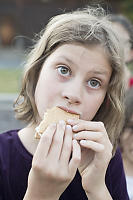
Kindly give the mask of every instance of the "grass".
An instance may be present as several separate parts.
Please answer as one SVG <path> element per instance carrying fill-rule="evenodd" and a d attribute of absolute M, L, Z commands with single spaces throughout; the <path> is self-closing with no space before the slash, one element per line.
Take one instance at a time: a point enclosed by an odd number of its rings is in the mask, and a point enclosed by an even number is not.
<path fill-rule="evenodd" d="M 21 77 L 22 72 L 21 69 L 11 68 L 12 69 L 7 68 L 9 69 L 0 69 L 0 93 L 17 93 L 19 90 L 20 85 Z"/>

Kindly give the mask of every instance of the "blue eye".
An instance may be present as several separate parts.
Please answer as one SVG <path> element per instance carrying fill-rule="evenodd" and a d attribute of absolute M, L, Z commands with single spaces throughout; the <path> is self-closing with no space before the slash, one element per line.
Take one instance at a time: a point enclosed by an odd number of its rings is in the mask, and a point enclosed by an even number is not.
<path fill-rule="evenodd" d="M 99 81 L 95 79 L 92 79 L 88 81 L 88 86 L 92 88 L 96 88 L 96 89 L 100 87 L 100 85 L 101 85 Z"/>
<path fill-rule="evenodd" d="M 71 75 L 71 72 L 69 68 L 64 66 L 59 66 L 57 69 L 60 75 L 67 76 Z"/>

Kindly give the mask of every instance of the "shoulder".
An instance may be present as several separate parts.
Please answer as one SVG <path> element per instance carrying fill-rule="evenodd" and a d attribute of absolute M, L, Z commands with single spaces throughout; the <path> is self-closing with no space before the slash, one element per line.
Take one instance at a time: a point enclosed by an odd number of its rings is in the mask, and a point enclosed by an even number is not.
<path fill-rule="evenodd" d="M 107 182 L 113 182 L 117 180 L 122 176 L 123 177 L 125 177 L 124 172 L 122 159 L 120 150 L 119 147 L 116 151 L 115 155 L 113 155 L 115 156 L 111 158 L 113 159 L 111 159 L 107 169 L 106 176 Z"/>
<path fill-rule="evenodd" d="M 114 169 L 116 172 L 116 169 L 120 169 L 120 167 L 123 171 L 123 164 L 122 159 L 121 152 L 119 148 L 118 147 L 114 156 L 113 156 L 109 164 L 109 167 L 112 172 L 113 172 Z"/>
<path fill-rule="evenodd" d="M 10 150 L 11 146 L 13 146 L 13 145 L 17 139 L 18 135 L 17 137 L 18 130 L 11 130 L 0 134 L 0 156 L 3 155 L 3 157 L 5 153 Z"/>
<path fill-rule="evenodd" d="M 127 188 L 126 183 L 125 174 L 123 166 L 123 163 L 120 150 L 118 147 L 114 156 L 111 160 L 108 167 L 106 174 L 106 184 L 113 198 L 113 199 L 124 200 L 129 200 L 127 192 Z"/>
<path fill-rule="evenodd" d="M 17 164 L 27 161 L 25 162 L 31 163 L 32 157 L 32 156 L 25 148 L 20 140 L 19 136 L 18 135 L 18 131 L 20 130 L 11 130 L 4 133 L 0 134 L 0 165 L 3 166 L 10 166 L 8 165 L 16 166 L 16 163 L 19 163 Z"/>
<path fill-rule="evenodd" d="M 0 134 L 0 146 L 4 144 L 9 143 L 16 138 L 18 131 L 19 130 L 11 130 Z"/>
<path fill-rule="evenodd" d="M 13 161 L 14 160 L 28 160 L 28 162 L 31 162 L 32 158 L 32 156 L 27 150 L 21 141 L 18 135 L 18 133 L 19 129 L 15 130 L 11 130 L 4 133 L 1 133 L 0 136 L 0 162 L 4 162 L 3 161 L 7 162 L 8 159 L 12 159 L 12 163 Z"/>

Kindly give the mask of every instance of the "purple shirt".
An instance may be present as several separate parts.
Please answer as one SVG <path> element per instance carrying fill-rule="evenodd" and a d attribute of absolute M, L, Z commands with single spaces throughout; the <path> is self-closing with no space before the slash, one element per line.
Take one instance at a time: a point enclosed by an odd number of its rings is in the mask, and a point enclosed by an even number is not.
<path fill-rule="evenodd" d="M 26 191 L 27 185 L 28 176 L 31 166 L 32 159 L 33 157 L 25 148 L 21 142 L 18 136 L 18 131 L 17 130 L 13 130 L 2 134 L 0 134 L 0 200 L 22 200 Z M 119 150 L 117 150 L 115 155 L 111 161 L 110 161 L 106 174 L 106 184 L 111 195 L 113 199 L 114 200 L 129 200 L 129 198 L 127 192 L 125 177 L 121 156 Z M 75 176 L 75 177 L 71 183 L 60 197 L 60 200 L 87 200 L 87 198 L 81 184 L 81 178 L 79 173 L 78 170 Z"/>

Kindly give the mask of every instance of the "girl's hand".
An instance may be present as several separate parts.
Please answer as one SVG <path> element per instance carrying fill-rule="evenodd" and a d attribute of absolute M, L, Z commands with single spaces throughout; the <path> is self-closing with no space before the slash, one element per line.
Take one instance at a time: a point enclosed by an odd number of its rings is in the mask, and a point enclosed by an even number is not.
<path fill-rule="evenodd" d="M 67 187 L 74 177 L 76 173 L 76 171 L 79 166 L 81 155 L 80 145 L 78 144 L 76 140 L 72 140 L 72 129 L 70 125 L 66 125 L 64 121 L 60 121 L 57 125 L 55 124 L 50 125 L 43 134 L 41 138 L 36 151 L 33 158 L 32 167 L 29 176 L 28 183 L 28 187 L 26 195 L 27 199 L 40 199 L 50 200 L 55 199 L 53 200 L 59 199 L 60 196 Z M 72 152 L 72 156 L 70 160 L 70 158 Z"/>
<path fill-rule="evenodd" d="M 86 193 L 95 194 L 97 193 L 98 195 L 102 194 L 97 192 L 100 192 L 105 191 L 106 186 L 105 185 L 105 176 L 108 165 L 110 160 L 112 156 L 112 145 L 110 141 L 103 123 L 101 122 L 88 121 L 80 120 L 69 120 L 68 122 L 72 127 L 73 132 L 75 132 L 74 136 L 73 136 L 77 141 L 78 139 L 80 146 L 81 144 L 81 160 L 80 164 L 79 169 L 82 179 L 82 185 Z"/>

